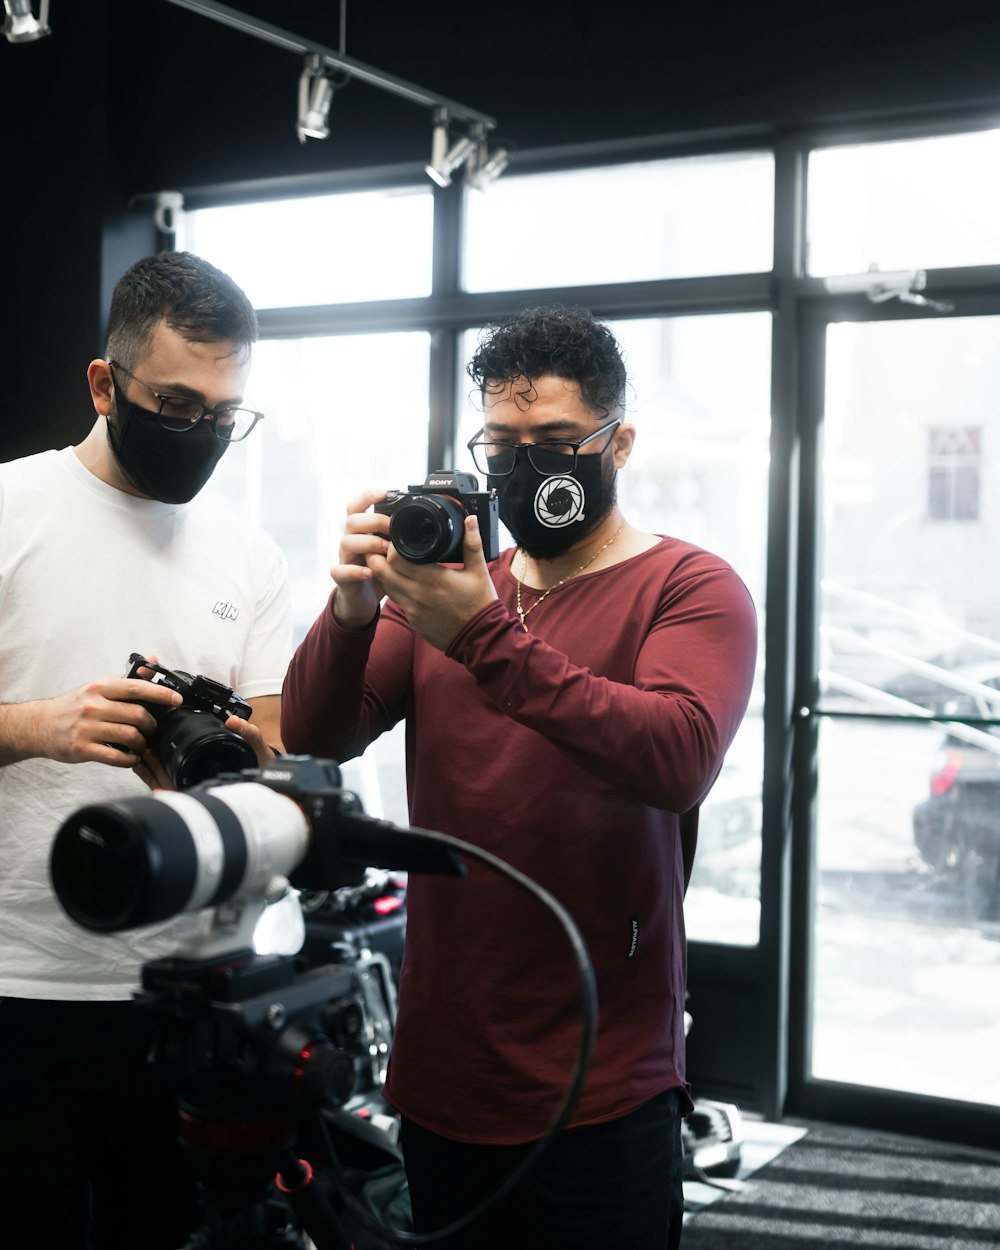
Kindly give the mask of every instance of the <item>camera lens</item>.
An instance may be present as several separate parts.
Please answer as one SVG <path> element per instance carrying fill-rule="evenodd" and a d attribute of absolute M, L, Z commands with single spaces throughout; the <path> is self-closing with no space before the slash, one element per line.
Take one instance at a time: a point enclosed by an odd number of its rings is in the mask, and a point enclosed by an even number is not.
<path fill-rule="evenodd" d="M 450 496 L 429 494 L 414 497 L 396 509 L 390 523 L 390 539 L 400 555 L 414 563 L 432 563 L 446 561 L 462 561 L 465 509 Z"/>
<path fill-rule="evenodd" d="M 149 862 L 142 844 L 131 836 L 132 815 L 114 810 L 111 805 L 95 815 L 89 808 L 78 814 L 79 820 L 72 837 L 65 837 L 55 843 L 51 863 L 53 885 L 60 899 L 71 886 L 71 899 L 63 904 L 73 919 L 91 928 L 108 931 L 127 925 L 129 916 L 143 909 L 149 886 Z"/>
<path fill-rule="evenodd" d="M 86 929 L 111 933 L 164 920 L 180 913 L 215 906 L 233 897 L 263 898 L 270 878 L 290 874 L 304 857 L 310 828 L 298 803 L 264 786 L 245 781 L 195 794 L 162 791 L 150 796 L 84 807 L 68 818 L 57 832 L 50 855 L 50 873 L 54 891 L 67 914 Z"/>
<path fill-rule="evenodd" d="M 229 772 L 239 772 L 243 769 L 256 769 L 258 762 L 254 750 L 243 738 L 225 728 L 217 717 L 207 712 L 192 710 L 182 706 L 170 710 L 160 717 L 157 730 L 150 740 L 150 745 L 161 762 L 173 785 L 181 791 Z"/>

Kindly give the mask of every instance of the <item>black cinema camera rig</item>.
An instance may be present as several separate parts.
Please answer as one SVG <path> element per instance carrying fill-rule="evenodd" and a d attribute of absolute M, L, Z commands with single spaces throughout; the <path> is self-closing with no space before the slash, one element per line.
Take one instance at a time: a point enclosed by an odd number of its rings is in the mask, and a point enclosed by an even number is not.
<path fill-rule="evenodd" d="M 349 1207 L 355 1223 L 397 1244 L 420 1245 L 468 1228 L 518 1183 L 566 1123 L 581 1094 L 596 1034 L 596 985 L 584 941 L 570 914 L 550 893 L 489 852 L 449 835 L 404 827 L 365 815 L 358 796 L 343 788 L 337 764 L 307 756 L 280 756 L 265 768 L 222 774 L 188 789 L 82 807 L 60 825 L 49 856 L 53 889 L 68 916 L 92 932 L 112 933 L 195 912 L 192 935 L 171 956 L 144 964 L 135 1002 L 156 1020 L 154 1055 L 172 1083 L 179 1111 L 179 1138 L 199 1181 L 203 1220 L 185 1250 L 305 1250 L 307 1232 L 316 1250 L 349 1250 L 351 1242 L 341 1218 Z M 388 1013 L 371 977 L 374 962 L 359 948 L 324 932 L 317 949 L 339 959 L 304 969 L 293 957 L 258 955 L 253 933 L 267 905 L 293 887 L 306 893 L 357 891 L 371 869 L 463 876 L 468 857 L 499 873 L 555 915 L 568 939 L 579 979 L 581 1019 L 579 1052 L 567 1088 L 545 1134 L 487 1198 L 446 1228 L 420 1235 L 382 1224 L 349 1192 L 327 1127 L 356 1089 L 377 1088 L 382 1074 L 382 1042 L 373 1020 Z M 321 1157 L 319 1173 L 296 1155 L 299 1141 Z"/>
<path fill-rule="evenodd" d="M 195 911 L 194 934 L 169 957 L 145 963 L 134 1003 L 156 1020 L 153 1061 L 161 1065 L 176 1095 L 180 1142 L 192 1165 L 202 1197 L 203 1224 L 188 1243 L 189 1250 L 248 1250 L 303 1246 L 302 1228 L 317 1246 L 334 1248 L 350 1245 L 326 1186 L 295 1153 L 301 1129 L 317 1117 L 343 1107 L 354 1093 L 375 1087 L 371 1039 L 378 1036 L 366 964 L 344 948 L 345 961 L 307 968 L 291 957 L 255 954 L 252 935 L 267 903 L 292 885 L 311 892 L 358 886 L 371 866 L 461 876 L 465 869 L 455 852 L 411 831 L 365 815 L 357 796 L 341 787 L 338 765 L 306 756 L 287 756 L 260 770 L 220 776 L 181 793 L 170 792 L 82 807 L 62 824 L 51 847 L 50 870 L 54 891 L 70 918 L 93 932 L 118 932 Z"/>

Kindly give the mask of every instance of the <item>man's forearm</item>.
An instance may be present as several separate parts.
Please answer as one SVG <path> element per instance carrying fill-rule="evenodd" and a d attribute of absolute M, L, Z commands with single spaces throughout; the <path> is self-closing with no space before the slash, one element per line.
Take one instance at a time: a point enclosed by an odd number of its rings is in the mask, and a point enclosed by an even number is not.
<path fill-rule="evenodd" d="M 365 629 L 349 630 L 338 624 L 328 605 L 312 626 L 293 656 L 284 683 L 281 708 L 281 737 L 287 751 L 324 755 L 340 761 L 360 754 L 369 741 L 388 728 L 400 717 L 391 713 L 385 699 L 394 711 L 395 703 L 389 694 L 375 700 L 377 711 L 366 698 L 366 675 L 375 633 L 374 622 Z M 409 660 L 403 657 L 402 670 L 409 672 Z M 391 681 L 387 689 L 396 689 Z"/>
<path fill-rule="evenodd" d="M 17 704 L 0 704 L 0 767 L 44 755 L 42 728 L 41 700 Z"/>

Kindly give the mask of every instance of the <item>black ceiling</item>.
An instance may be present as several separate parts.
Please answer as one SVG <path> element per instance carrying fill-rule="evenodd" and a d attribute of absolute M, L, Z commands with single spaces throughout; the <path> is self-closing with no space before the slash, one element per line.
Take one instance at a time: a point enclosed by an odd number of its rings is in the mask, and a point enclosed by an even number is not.
<path fill-rule="evenodd" d="M 994 0 L 757 0 L 627 0 L 598 4 L 577 0 L 513 0 L 493 6 L 463 0 L 346 0 L 346 54 L 497 118 L 496 138 L 516 149 L 649 135 L 701 127 L 809 122 L 871 109 L 930 109 L 975 95 L 1000 97 L 1000 11 Z M 428 110 L 355 80 L 334 99 L 331 139 L 299 145 L 294 130 L 299 59 L 295 55 L 163 0 L 106 0 L 114 21 L 111 111 L 131 98 L 133 126 L 125 128 L 137 156 L 132 176 L 153 186 L 284 175 L 375 163 L 426 160 L 430 131 Z M 235 0 L 233 8 L 339 50 L 341 10 L 336 0 Z M 53 0 L 56 40 L 62 0 Z"/>

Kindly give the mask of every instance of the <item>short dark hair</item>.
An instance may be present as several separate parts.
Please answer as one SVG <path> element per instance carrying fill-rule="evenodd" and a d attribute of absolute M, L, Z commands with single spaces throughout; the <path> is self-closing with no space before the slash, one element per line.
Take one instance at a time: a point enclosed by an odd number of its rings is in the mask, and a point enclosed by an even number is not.
<path fill-rule="evenodd" d="M 259 333 L 256 312 L 242 289 L 225 273 L 197 255 L 187 252 L 164 251 L 137 261 L 117 282 L 112 295 L 105 345 L 105 358 L 117 360 L 126 368 L 133 368 L 148 350 L 156 326 L 162 321 L 192 342 L 233 342 L 239 353 L 247 356 Z"/>
<path fill-rule="evenodd" d="M 484 395 L 523 377 L 530 381 L 543 376 L 552 375 L 576 382 L 585 404 L 601 418 L 609 418 L 624 409 L 627 378 L 620 347 L 610 329 L 585 309 L 553 305 L 526 309 L 515 316 L 486 327 L 482 333 L 478 347 L 467 367 L 467 372 Z"/>

